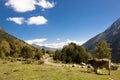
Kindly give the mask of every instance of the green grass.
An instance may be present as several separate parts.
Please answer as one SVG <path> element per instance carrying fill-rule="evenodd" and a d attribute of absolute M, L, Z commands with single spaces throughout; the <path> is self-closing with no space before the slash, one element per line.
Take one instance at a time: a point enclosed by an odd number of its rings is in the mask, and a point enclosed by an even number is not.
<path fill-rule="evenodd" d="M 0 80 L 109 80 L 109 78 L 112 78 L 114 80 L 120 80 L 120 75 L 119 77 L 120 72 L 119 70 L 115 71 L 112 71 L 111 75 L 105 75 L 109 72 L 105 70 L 101 70 L 106 74 L 102 75 L 97 75 L 94 73 L 87 73 L 86 69 L 78 68 L 62 67 L 53 66 L 47 65 L 37 65 L 37 63 L 31 64 L 23 64 L 20 62 L 7 62 L 7 64 L 3 64 L 4 61 L 2 60 L 0 60 Z"/>

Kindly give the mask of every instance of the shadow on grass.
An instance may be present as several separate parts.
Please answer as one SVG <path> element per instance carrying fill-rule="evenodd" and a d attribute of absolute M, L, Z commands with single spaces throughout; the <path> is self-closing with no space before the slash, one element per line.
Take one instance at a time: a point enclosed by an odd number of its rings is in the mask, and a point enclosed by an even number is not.
<path fill-rule="evenodd" d="M 2 74 L 9 75 L 14 72 L 20 72 L 18 71 L 20 70 L 17 69 L 13 70 L 13 72 L 6 72 Z"/>
<path fill-rule="evenodd" d="M 8 72 L 3 73 L 6 75 L 10 75 L 10 73 Z"/>

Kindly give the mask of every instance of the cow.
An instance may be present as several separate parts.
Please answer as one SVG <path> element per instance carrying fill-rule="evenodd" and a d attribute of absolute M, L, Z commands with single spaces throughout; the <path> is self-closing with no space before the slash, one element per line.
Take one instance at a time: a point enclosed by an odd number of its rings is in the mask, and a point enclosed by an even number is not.
<path fill-rule="evenodd" d="M 107 68 L 105 69 L 109 71 L 108 75 L 110 75 L 110 68 L 111 60 L 107 59 L 91 59 L 93 60 L 88 60 L 87 64 L 89 64 L 94 68 L 94 72 L 98 74 L 98 69 L 101 68 L 99 69 L 105 68 Z"/>

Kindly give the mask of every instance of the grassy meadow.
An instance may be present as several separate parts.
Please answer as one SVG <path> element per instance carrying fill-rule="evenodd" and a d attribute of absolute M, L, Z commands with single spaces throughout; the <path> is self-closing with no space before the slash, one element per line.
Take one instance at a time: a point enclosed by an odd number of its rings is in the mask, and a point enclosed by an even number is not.
<path fill-rule="evenodd" d="M 55 66 L 42 64 L 43 65 L 38 65 L 37 62 L 32 64 L 22 64 L 22 62 L 16 61 L 18 62 L 13 62 L 7 61 L 7 63 L 3 63 L 6 61 L 0 60 L 0 80 L 120 80 L 120 70 L 112 71 L 110 76 L 106 74 L 109 72 L 103 69 L 103 70 L 101 71 L 105 73 L 102 75 L 96 75 L 96 74 L 92 72 L 93 73 L 88 73 L 86 69 L 80 68 L 69 67 L 61 66 L 61 67 L 59 66 Z"/>

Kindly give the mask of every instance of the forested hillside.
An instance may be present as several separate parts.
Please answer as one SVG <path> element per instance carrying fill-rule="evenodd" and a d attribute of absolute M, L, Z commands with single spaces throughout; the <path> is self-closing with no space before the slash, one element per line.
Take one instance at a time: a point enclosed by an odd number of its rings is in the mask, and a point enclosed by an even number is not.
<path fill-rule="evenodd" d="M 18 57 L 29 58 L 33 58 L 40 59 L 40 57 L 44 54 L 44 50 L 40 48 L 36 48 L 32 46 L 17 38 L 9 34 L 2 29 L 0 29 L 0 57 L 3 58 L 9 57 L 13 57 L 17 58 Z"/>

